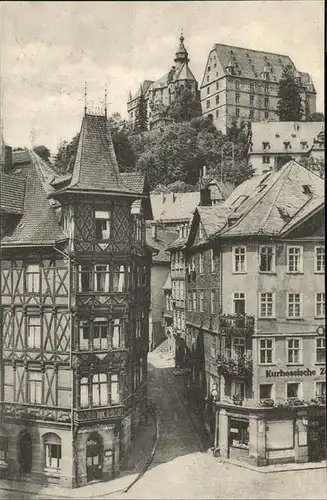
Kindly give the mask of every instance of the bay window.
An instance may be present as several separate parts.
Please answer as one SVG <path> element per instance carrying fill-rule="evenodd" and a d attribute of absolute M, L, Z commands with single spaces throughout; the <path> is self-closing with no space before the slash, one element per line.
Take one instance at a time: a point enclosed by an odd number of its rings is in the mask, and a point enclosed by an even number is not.
<path fill-rule="evenodd" d="M 125 270 L 124 265 L 116 266 L 118 265 L 115 265 L 113 271 L 113 291 L 116 292 L 124 292 L 125 290 Z M 138 265 L 137 268 L 137 286 L 140 286 L 140 269 Z"/>
<path fill-rule="evenodd" d="M 108 406 L 108 395 L 107 378 L 107 374 L 104 373 L 92 374 L 92 406 Z"/>
<path fill-rule="evenodd" d="M 108 323 L 106 319 L 107 318 L 95 318 L 93 324 L 93 348 L 98 349 L 107 349 L 108 347 Z"/>
<path fill-rule="evenodd" d="M 95 278 L 95 291 L 99 292 L 103 292 L 105 293 L 109 292 L 110 272 L 109 265 L 107 264 L 96 264 L 94 268 Z"/>
<path fill-rule="evenodd" d="M 113 321 L 112 341 L 112 346 L 115 348 L 119 348 L 121 344 L 121 334 L 122 326 L 121 321 L 123 321 L 119 318 L 115 318 Z"/>

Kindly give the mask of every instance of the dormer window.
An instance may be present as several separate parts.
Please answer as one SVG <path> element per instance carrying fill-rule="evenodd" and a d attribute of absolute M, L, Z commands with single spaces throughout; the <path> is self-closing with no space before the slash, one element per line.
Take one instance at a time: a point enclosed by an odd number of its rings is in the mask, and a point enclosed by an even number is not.
<path fill-rule="evenodd" d="M 110 229 L 111 215 L 110 211 L 95 211 L 96 236 L 97 241 L 98 240 L 106 240 L 110 238 Z"/>
<path fill-rule="evenodd" d="M 286 150 L 291 149 L 291 143 L 288 141 L 284 141 L 284 149 Z"/>
<path fill-rule="evenodd" d="M 307 149 L 308 147 L 308 142 L 306 141 L 301 141 L 301 149 Z"/>

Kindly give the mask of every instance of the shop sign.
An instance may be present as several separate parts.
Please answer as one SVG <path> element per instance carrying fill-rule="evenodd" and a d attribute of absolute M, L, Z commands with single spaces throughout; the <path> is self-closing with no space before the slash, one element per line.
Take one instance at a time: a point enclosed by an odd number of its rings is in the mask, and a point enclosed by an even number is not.
<path fill-rule="evenodd" d="M 308 368 L 304 368 L 306 369 L 286 370 L 281 369 L 276 371 L 270 370 L 266 370 L 266 376 L 267 378 L 274 377 L 282 377 L 303 376 L 315 376 L 316 374 L 316 370 L 312 370 Z M 320 373 L 321 376 L 325 373 Z M 320 370 L 320 371 L 324 370 L 324 368 Z"/>

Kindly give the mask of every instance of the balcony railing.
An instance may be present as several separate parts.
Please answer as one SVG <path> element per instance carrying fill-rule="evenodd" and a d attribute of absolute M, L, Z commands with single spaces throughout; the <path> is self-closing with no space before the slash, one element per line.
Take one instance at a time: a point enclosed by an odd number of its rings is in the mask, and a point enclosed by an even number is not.
<path fill-rule="evenodd" d="M 46 421 L 65 422 L 71 422 L 71 410 L 66 408 L 52 408 L 48 406 L 32 404 L 24 403 L 1 403 L 2 413 L 2 417 L 11 417 L 17 419 L 42 420 Z"/>
<path fill-rule="evenodd" d="M 253 373 L 253 365 L 252 356 L 249 354 L 244 355 L 237 358 L 228 356 L 225 354 L 218 354 L 216 360 L 218 372 L 225 377 L 232 377 L 251 378 Z"/>
<path fill-rule="evenodd" d="M 254 316 L 237 314 L 221 314 L 219 317 L 219 327 L 221 331 L 223 330 L 227 333 L 234 334 L 236 335 L 242 333 L 246 333 L 250 335 L 254 334 L 254 328 L 255 320 Z"/>

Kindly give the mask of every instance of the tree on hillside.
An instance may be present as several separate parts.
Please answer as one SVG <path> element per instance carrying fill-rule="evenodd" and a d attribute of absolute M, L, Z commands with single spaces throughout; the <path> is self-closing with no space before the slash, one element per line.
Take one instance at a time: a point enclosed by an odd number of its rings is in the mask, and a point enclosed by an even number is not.
<path fill-rule="evenodd" d="M 175 98 L 173 102 L 169 106 L 167 112 L 167 116 L 173 119 L 174 122 L 178 123 L 191 120 L 194 118 L 201 116 L 202 113 L 200 99 L 189 89 L 182 89 Z"/>
<path fill-rule="evenodd" d="M 302 117 L 303 113 L 301 98 L 301 88 L 297 82 L 294 74 L 294 70 L 287 65 L 284 69 L 279 82 L 278 91 L 277 95 L 279 99 L 277 105 L 277 112 L 280 121 L 300 121 Z"/>
<path fill-rule="evenodd" d="M 136 133 L 140 133 L 146 131 L 148 127 L 147 125 L 148 121 L 147 112 L 147 102 L 146 100 L 141 86 L 140 88 L 140 96 L 135 113 L 136 113 L 134 127 L 134 132 Z"/>
<path fill-rule="evenodd" d="M 37 154 L 41 157 L 41 158 L 47 162 L 51 161 L 50 160 L 51 154 L 50 150 L 45 146 L 43 145 L 39 145 L 35 147 L 34 146 L 33 151 Z"/>

